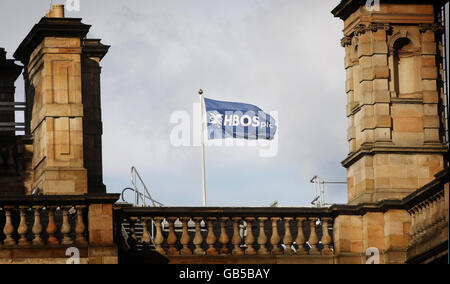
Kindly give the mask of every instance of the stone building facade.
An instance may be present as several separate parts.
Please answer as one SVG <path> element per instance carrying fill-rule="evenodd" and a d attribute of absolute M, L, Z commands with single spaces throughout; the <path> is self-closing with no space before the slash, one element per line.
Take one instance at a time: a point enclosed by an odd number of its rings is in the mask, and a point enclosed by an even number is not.
<path fill-rule="evenodd" d="M 4 49 L 0 51 L 0 263 L 66 263 L 68 249 L 77 248 L 81 263 L 123 263 L 134 262 L 157 263 L 299 264 L 306 263 L 334 264 L 349 263 L 363 264 L 375 257 L 374 263 L 438 263 L 448 259 L 448 237 L 449 183 L 447 130 L 444 112 L 443 56 L 441 7 L 447 0 L 382 1 L 379 9 L 367 9 L 365 0 L 343 0 L 331 13 L 344 21 L 344 37 L 341 42 L 345 50 L 345 60 L 349 153 L 343 163 L 348 175 L 348 204 L 321 208 L 136 208 L 116 203 L 120 195 L 107 194 L 102 175 L 101 61 L 110 48 L 97 39 L 86 39 L 90 26 L 77 19 L 64 17 L 64 6 L 56 5 L 31 30 L 13 55 L 24 67 L 7 58 Z M 17 102 L 14 97 L 14 83 L 23 71 L 25 85 L 26 103 Z M 24 125 L 15 123 L 14 113 L 17 109 L 25 111 Z M 20 128 L 26 135 L 14 135 Z"/>

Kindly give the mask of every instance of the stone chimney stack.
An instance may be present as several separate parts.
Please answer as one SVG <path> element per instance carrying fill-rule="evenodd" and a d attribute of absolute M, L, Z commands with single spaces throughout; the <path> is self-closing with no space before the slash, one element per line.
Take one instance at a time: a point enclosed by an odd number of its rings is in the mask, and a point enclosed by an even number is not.
<path fill-rule="evenodd" d="M 35 25 L 14 54 L 15 58 L 25 65 L 24 75 L 27 101 L 31 119 L 30 132 L 34 140 L 33 162 L 34 180 L 34 187 L 40 189 L 45 195 L 60 194 L 73 195 L 91 193 L 106 193 L 102 180 L 100 95 L 100 59 L 106 54 L 108 47 L 101 44 L 99 40 L 86 47 L 86 36 L 91 26 L 82 23 L 80 19 L 64 17 L 64 5 L 55 5 L 46 16 Z"/>
<path fill-rule="evenodd" d="M 442 32 L 443 28 L 440 13 L 444 0 L 429 0 L 405 1 L 383 0 L 378 7 L 365 7 L 366 1 L 356 0 L 343 0 L 331 13 L 344 20 L 344 36 L 341 42 L 346 51 L 345 64 L 347 79 L 346 83 L 349 154 L 342 164 L 347 168 L 349 204 L 358 204 L 393 199 L 401 199 L 434 179 L 434 175 L 444 168 L 448 151 L 445 140 L 444 97 L 442 79 Z"/>
<path fill-rule="evenodd" d="M 101 72 L 101 67 L 100 62 L 109 50 L 109 46 L 102 44 L 100 39 L 83 39 L 82 70 L 82 95 L 84 110 L 83 127 L 84 161 L 85 166 L 88 172 L 88 183 L 89 191 L 93 193 L 106 193 L 106 188 L 103 182 L 102 153 L 102 138 L 103 130 L 101 114 L 101 82 L 100 78 Z"/>
<path fill-rule="evenodd" d="M 14 103 L 15 99 L 15 85 L 14 87 L 15 82 L 21 73 L 23 68 L 15 63 L 14 60 L 8 60 L 6 56 L 6 52 L 4 48 L 0 48 L 0 103 L 7 104 Z M 15 123 L 15 113 L 12 105 L 9 106 L 5 105 L 0 105 L 0 123 Z M 0 131 L 0 136 L 15 136 L 15 131 Z"/>

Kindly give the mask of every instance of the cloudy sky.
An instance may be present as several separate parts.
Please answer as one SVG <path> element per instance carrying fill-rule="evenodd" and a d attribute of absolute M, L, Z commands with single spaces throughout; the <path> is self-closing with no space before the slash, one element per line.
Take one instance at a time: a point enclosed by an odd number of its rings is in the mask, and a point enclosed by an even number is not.
<path fill-rule="evenodd" d="M 192 115 L 193 103 L 198 102 L 197 89 L 204 88 L 208 97 L 219 100 L 245 102 L 257 105 L 268 112 L 277 110 L 279 130 L 278 153 L 274 158 L 260 158 L 258 147 L 206 147 L 208 206 L 266 206 L 278 199 L 280 206 L 296 206 L 309 205 L 314 196 L 313 186 L 309 181 L 315 174 L 328 181 L 346 181 L 345 169 L 339 164 L 347 155 L 345 103 L 344 49 L 340 45 L 343 25 L 341 20 L 333 18 L 330 11 L 338 4 L 338 0 L 146 0 L 101 0 L 93 1 L 81 0 L 80 11 L 67 13 L 71 17 L 82 17 L 84 23 L 92 25 L 90 38 L 102 38 L 103 43 L 113 46 L 102 62 L 102 97 L 104 132 L 104 180 L 109 192 L 119 192 L 130 185 L 130 167 L 136 166 L 149 187 L 154 198 L 170 206 L 201 206 L 201 153 L 199 147 L 173 147 L 170 142 L 170 135 L 176 124 L 170 123 L 170 116 L 176 111 L 185 111 Z M 10 57 L 31 28 L 49 10 L 50 0 L 2 0 L 0 10 L 0 46 L 5 47 Z M 341 185 L 326 186 L 326 201 L 330 203 L 345 203 L 347 199 L 346 187 Z M 23 83 L 16 82 L 18 97 L 23 96 Z"/>

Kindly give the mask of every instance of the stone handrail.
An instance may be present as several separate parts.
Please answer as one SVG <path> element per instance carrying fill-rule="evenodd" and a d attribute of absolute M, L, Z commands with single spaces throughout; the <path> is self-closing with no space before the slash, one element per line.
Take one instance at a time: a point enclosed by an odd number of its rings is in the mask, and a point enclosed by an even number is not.
<path fill-rule="evenodd" d="M 57 246 L 70 246 L 75 244 L 78 246 L 88 245 L 88 217 L 89 205 L 94 204 L 111 203 L 107 196 L 97 196 L 81 195 L 79 196 L 5 196 L 0 197 L 0 249 L 5 248 L 11 248 Z"/>
<path fill-rule="evenodd" d="M 120 206 L 115 208 L 116 226 L 116 232 L 122 232 L 121 224 L 125 223 L 129 226 L 128 243 L 132 248 L 142 245 L 154 250 L 162 255 L 174 256 L 233 255 L 237 256 L 248 255 L 333 255 L 333 246 L 332 235 L 333 217 L 328 209 L 310 208 L 191 208 L 133 208 Z M 142 228 L 142 236 L 137 238 L 136 229 L 138 225 Z"/>

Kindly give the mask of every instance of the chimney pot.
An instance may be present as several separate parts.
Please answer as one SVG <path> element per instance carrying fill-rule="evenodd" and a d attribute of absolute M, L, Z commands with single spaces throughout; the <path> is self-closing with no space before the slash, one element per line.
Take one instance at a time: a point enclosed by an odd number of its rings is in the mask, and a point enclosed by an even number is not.
<path fill-rule="evenodd" d="M 61 4 L 57 4 L 59 5 L 53 5 L 48 14 L 47 13 L 47 17 L 52 18 L 64 18 L 65 16 L 65 6 Z"/>

